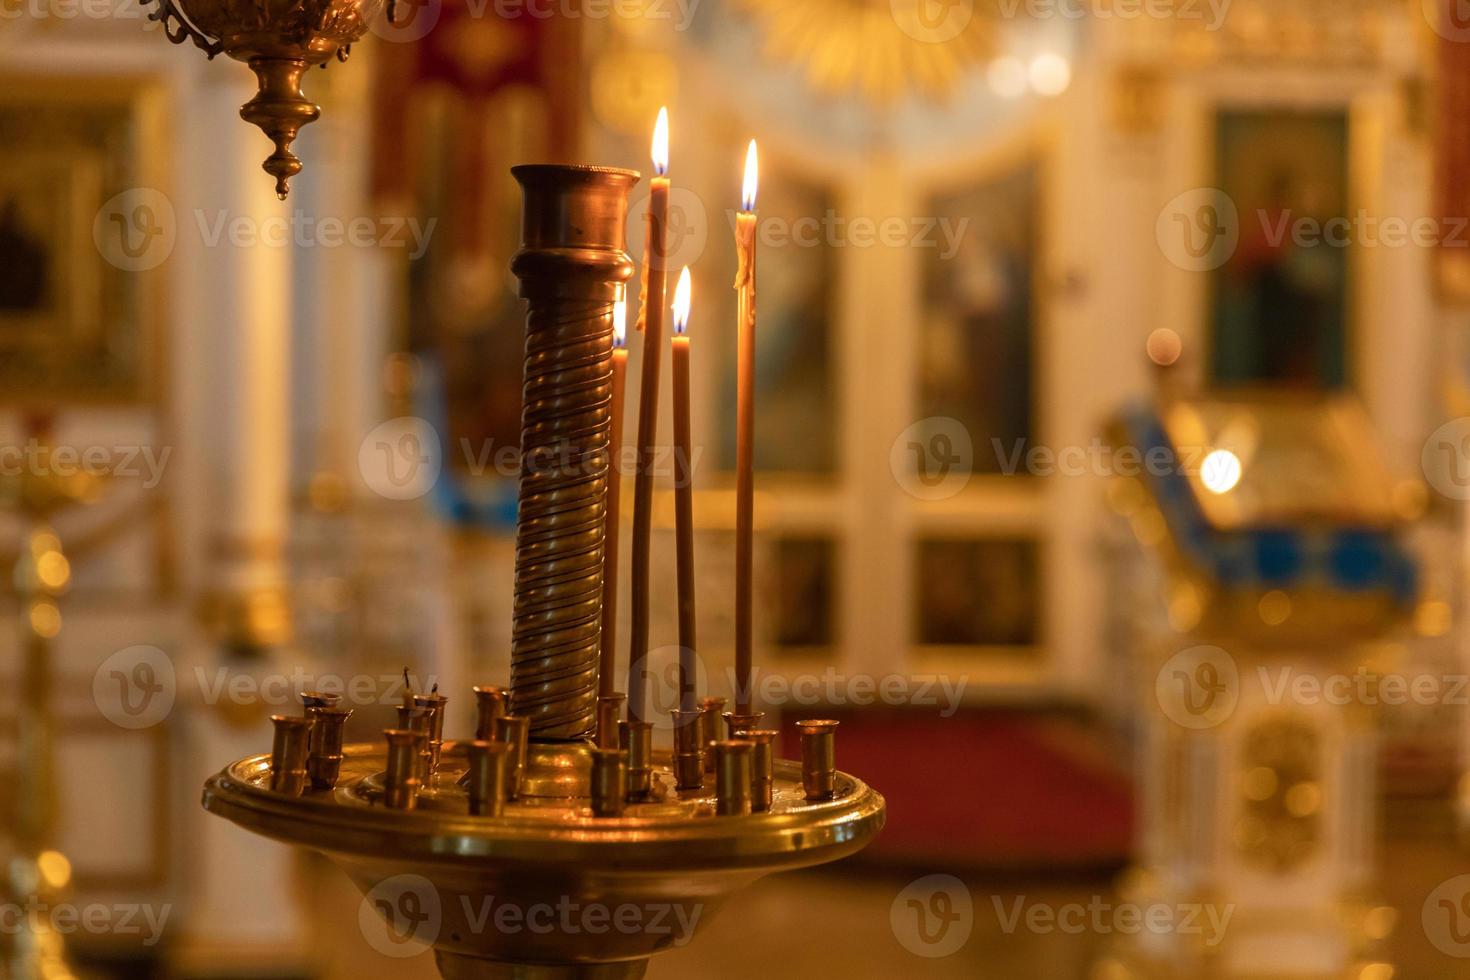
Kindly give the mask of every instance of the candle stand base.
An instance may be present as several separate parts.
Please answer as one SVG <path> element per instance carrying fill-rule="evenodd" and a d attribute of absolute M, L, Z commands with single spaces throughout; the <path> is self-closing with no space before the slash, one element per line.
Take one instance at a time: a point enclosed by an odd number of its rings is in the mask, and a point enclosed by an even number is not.
<path fill-rule="evenodd" d="M 594 817 L 590 797 L 590 747 L 583 743 L 531 743 L 522 793 L 497 817 L 472 817 L 459 777 L 466 767 L 465 743 L 445 742 L 439 781 L 421 793 L 414 810 L 391 809 L 384 804 L 385 751 L 377 746 L 347 745 L 337 788 L 294 796 L 270 790 L 270 755 L 254 756 L 231 765 L 205 785 L 204 808 L 258 834 L 322 852 L 340 866 L 367 897 L 364 906 L 383 919 L 389 935 L 433 946 L 445 980 L 591 978 L 611 980 L 640 977 L 653 954 L 688 942 L 734 892 L 767 874 L 834 861 L 859 851 L 879 832 L 885 819 L 883 796 L 852 776 L 838 772 L 835 798 L 815 803 L 804 800 L 799 763 L 776 760 L 773 803 L 769 812 L 716 817 L 714 779 L 706 779 L 700 789 L 676 790 L 669 752 L 655 752 L 648 801 L 629 804 L 620 817 Z"/>

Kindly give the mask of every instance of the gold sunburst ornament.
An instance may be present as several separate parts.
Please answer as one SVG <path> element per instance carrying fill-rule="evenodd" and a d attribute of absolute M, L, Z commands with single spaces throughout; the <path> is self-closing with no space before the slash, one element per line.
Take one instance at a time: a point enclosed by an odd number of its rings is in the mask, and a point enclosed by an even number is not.
<path fill-rule="evenodd" d="M 803 67 L 808 82 L 819 92 L 833 96 L 853 91 L 874 104 L 893 104 L 911 92 L 934 101 L 947 99 L 964 73 L 988 59 L 994 48 L 993 22 L 984 13 L 987 0 L 803 0 L 737 0 L 737 5 L 755 17 L 763 29 L 766 56 Z"/>

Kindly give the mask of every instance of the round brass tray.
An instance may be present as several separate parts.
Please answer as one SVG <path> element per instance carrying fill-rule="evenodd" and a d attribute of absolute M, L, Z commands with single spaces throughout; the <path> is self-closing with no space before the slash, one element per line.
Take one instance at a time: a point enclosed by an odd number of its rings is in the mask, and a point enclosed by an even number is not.
<path fill-rule="evenodd" d="M 839 772 L 834 799 L 814 802 L 803 799 L 799 764 L 777 759 L 772 809 L 743 816 L 716 816 L 712 777 L 701 790 L 674 791 L 669 752 L 654 752 L 653 792 L 648 802 L 630 804 L 621 818 L 593 817 L 585 795 L 574 795 L 584 777 L 586 747 L 578 743 L 532 743 L 524 794 L 497 817 L 471 816 L 458 779 L 463 770 L 463 749 L 446 741 L 438 779 L 412 812 L 382 805 L 383 749 L 368 745 L 347 745 L 337 788 L 293 797 L 269 790 L 269 755 L 236 761 L 204 785 L 204 809 L 264 836 L 323 852 L 343 868 L 368 897 L 396 879 L 411 875 L 430 891 L 439 917 L 432 942 L 446 978 L 640 976 L 650 955 L 672 945 L 668 935 L 636 931 L 534 933 L 490 928 L 474 913 L 488 898 L 522 907 L 593 902 L 608 906 L 696 908 L 698 923 L 706 923 L 733 892 L 768 873 L 834 861 L 860 850 L 881 830 L 886 812 L 883 797 L 857 778 Z"/>

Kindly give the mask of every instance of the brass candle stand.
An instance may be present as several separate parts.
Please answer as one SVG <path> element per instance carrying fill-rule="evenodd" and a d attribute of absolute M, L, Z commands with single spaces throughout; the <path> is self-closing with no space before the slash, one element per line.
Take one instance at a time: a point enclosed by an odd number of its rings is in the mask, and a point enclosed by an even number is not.
<path fill-rule="evenodd" d="M 524 247 L 512 263 L 529 303 L 515 616 L 510 689 L 475 688 L 475 714 L 448 726 L 477 738 L 442 741 L 427 774 L 419 758 L 457 700 L 406 696 L 403 719 L 381 745 L 355 744 L 333 752 L 337 781 L 330 789 L 300 777 L 332 769 L 301 758 L 297 718 L 280 718 L 277 751 L 233 763 L 205 785 L 204 808 L 254 832 L 322 852 L 338 863 L 368 897 L 410 877 L 419 890 L 401 922 L 394 901 L 371 903 L 396 931 L 432 919 L 426 936 L 446 980 L 640 977 L 652 955 L 675 944 L 669 930 L 643 927 L 676 908 L 700 927 L 739 889 L 768 873 L 838 860 L 863 848 L 883 827 L 885 800 L 859 779 L 831 768 L 830 723 L 804 763 L 773 759 L 772 730 L 743 731 L 719 740 L 714 705 L 684 722 L 679 773 L 673 751 L 651 747 L 651 722 L 618 720 L 621 698 L 598 700 L 602 541 L 607 477 L 612 307 L 633 267 L 623 249 L 628 192 L 639 175 L 601 167 L 516 167 L 525 195 Z M 483 915 L 491 902 L 529 918 L 535 909 L 600 908 L 602 928 L 569 928 L 565 917 L 548 928 L 513 928 Z M 711 736 L 718 765 L 702 773 L 702 747 L 686 735 L 696 727 Z M 325 709 L 307 702 L 306 715 L 322 725 Z M 336 748 L 334 739 L 317 737 L 306 744 Z"/>

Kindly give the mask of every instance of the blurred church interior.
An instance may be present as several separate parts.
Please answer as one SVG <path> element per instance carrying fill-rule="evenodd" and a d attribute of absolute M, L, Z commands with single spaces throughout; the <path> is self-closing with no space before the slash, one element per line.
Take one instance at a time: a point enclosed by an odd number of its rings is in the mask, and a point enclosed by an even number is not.
<path fill-rule="evenodd" d="M 628 252 L 642 258 L 651 130 L 662 105 L 671 122 L 670 258 L 691 270 L 693 476 L 700 668 L 719 695 L 735 657 L 737 365 L 734 225 L 747 142 L 760 148 L 760 327 L 755 371 L 754 640 L 759 696 L 772 717 L 840 719 L 839 763 L 887 797 L 887 827 L 867 849 L 839 864 L 764 879 L 732 899 L 696 942 L 654 957 L 649 977 L 1345 978 L 1470 979 L 1470 646 L 1470 24 L 1457 0 L 405 0 L 393 24 L 380 11 L 349 59 L 303 78 L 321 113 L 293 144 L 304 166 L 282 201 L 261 166 L 271 142 L 239 117 L 256 84 L 245 65 L 177 44 L 133 0 L 0 0 L 0 459 L 7 589 L 0 643 L 0 856 L 40 839 L 74 910 L 101 909 L 97 926 L 65 929 L 69 972 L 96 978 L 433 978 L 434 961 L 366 941 L 357 889 L 323 857 L 252 835 L 199 809 L 200 786 L 229 761 L 269 749 L 271 721 L 324 679 L 365 682 L 347 737 L 380 738 L 404 667 L 452 692 L 509 673 L 526 309 L 508 265 L 521 240 L 521 162 L 580 162 L 635 169 Z M 666 679 L 678 656 L 673 470 L 660 467 L 653 501 L 650 648 L 656 712 L 674 707 Z M 27 884 L 16 863 L 0 888 L 0 951 L 24 945 Z M 628 337 L 628 438 L 644 350 Z M 621 593 L 615 649 L 628 663 L 629 595 Z M 671 440 L 674 404 L 664 376 L 658 439 Z M 632 478 L 621 498 L 625 582 Z"/>

